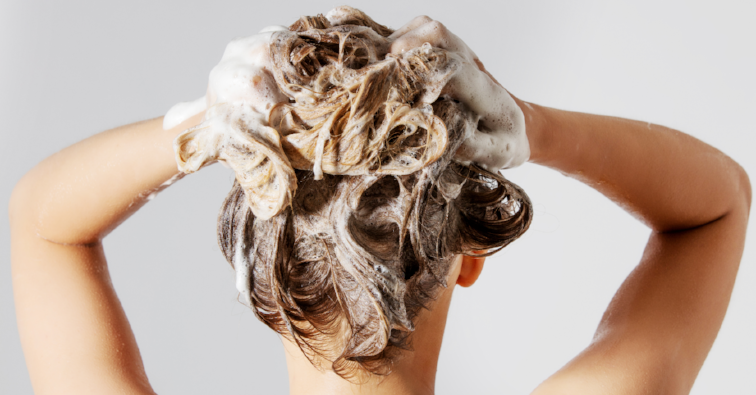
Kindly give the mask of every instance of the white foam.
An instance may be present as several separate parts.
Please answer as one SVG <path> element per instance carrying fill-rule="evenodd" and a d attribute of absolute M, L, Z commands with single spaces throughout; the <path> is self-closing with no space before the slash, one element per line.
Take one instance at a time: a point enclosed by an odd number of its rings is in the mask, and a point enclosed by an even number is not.
<path fill-rule="evenodd" d="M 468 64 L 460 68 L 445 90 L 451 96 L 462 101 L 472 111 L 480 116 L 477 132 L 467 136 L 462 148 L 458 151 L 455 159 L 462 163 L 474 163 L 487 170 L 493 172 L 518 166 L 527 161 L 530 155 L 530 150 L 525 129 L 525 120 L 523 112 L 509 93 L 475 65 L 465 58 L 465 54 L 452 52 L 450 55 L 458 58 L 460 62 Z"/>
<path fill-rule="evenodd" d="M 350 13 L 351 7 L 341 6 L 342 7 L 337 7 L 330 10 L 325 16 L 328 21 L 333 25 L 339 25 L 344 19 L 349 17 L 354 14 Z"/>
<path fill-rule="evenodd" d="M 235 252 L 234 259 L 233 257 L 235 273 L 235 284 L 241 298 L 241 302 L 247 306 L 252 306 L 250 282 L 251 276 L 251 267 L 248 259 L 244 256 L 245 248 L 238 247 Z M 237 240 L 237 242 L 243 242 L 243 240 Z"/>
<path fill-rule="evenodd" d="M 164 130 L 172 129 L 191 117 L 207 109 L 207 104 L 206 97 L 203 96 L 193 101 L 176 103 L 165 115 L 163 122 L 163 126 Z"/>

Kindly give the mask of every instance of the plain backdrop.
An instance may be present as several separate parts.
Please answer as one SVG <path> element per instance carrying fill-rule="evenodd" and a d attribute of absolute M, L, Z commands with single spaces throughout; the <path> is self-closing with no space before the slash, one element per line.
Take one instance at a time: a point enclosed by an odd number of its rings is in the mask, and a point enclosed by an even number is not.
<path fill-rule="evenodd" d="M 355 1 L 351 3 L 382 23 L 396 29 L 416 15 L 427 14 L 463 38 L 504 86 L 524 100 L 558 108 L 639 119 L 676 128 L 703 140 L 731 156 L 756 178 L 756 76 L 756 2 L 746 1 L 463 1 L 426 2 L 392 1 Z M 253 34 L 266 25 L 292 23 L 301 15 L 324 13 L 337 4 L 332 1 L 41 1 L 1 0 L 0 5 L 0 201 L 5 208 L 16 181 L 43 158 L 72 143 L 112 127 L 162 115 L 174 103 L 202 96 L 210 69 L 218 62 L 226 44 L 235 37 Z M 638 261 L 650 231 L 595 191 L 554 171 L 528 164 L 504 174 L 525 188 L 535 204 L 535 217 L 530 232 L 488 262 L 477 285 L 457 291 L 453 301 L 437 379 L 438 394 L 525 394 L 587 346 L 611 296 Z M 215 239 L 215 215 L 234 178 L 229 169 L 215 165 L 181 181 L 162 193 L 106 238 L 105 247 L 113 280 L 137 338 L 152 386 L 161 394 L 286 394 L 288 389 L 284 355 L 277 336 L 236 301 L 233 272 L 220 253 Z M 730 307 L 719 335 L 693 389 L 692 394 L 756 394 L 756 266 L 753 221 Z M 12 295 L 7 214 L 3 209 L 0 230 L 0 394 L 32 394 L 16 327 Z"/>

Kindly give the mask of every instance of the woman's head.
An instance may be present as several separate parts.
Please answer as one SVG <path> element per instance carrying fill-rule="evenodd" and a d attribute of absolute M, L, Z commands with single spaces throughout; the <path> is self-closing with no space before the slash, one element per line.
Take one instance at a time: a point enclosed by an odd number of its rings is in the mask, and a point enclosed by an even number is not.
<path fill-rule="evenodd" d="M 387 55 L 391 30 L 376 23 L 357 10 L 344 8 L 336 17 L 303 17 L 287 31 L 274 33 L 271 50 L 277 87 L 291 100 L 274 108 L 268 122 L 280 134 L 282 151 L 269 151 L 242 175 L 236 165 L 237 180 L 222 207 L 218 223 L 219 242 L 228 261 L 237 269 L 239 284 L 256 315 L 270 327 L 299 346 L 310 361 L 331 361 L 334 372 L 346 377 L 359 370 L 385 375 L 402 349 L 411 349 L 412 334 L 420 310 L 431 308 L 457 256 L 484 249 L 492 253 L 512 242 L 528 228 L 533 213 L 526 193 L 499 175 L 453 161 L 456 150 L 477 126 L 478 117 L 456 101 L 440 95 L 441 89 L 458 64 L 441 49 L 422 47 L 399 56 Z M 249 199 L 261 189 L 285 191 L 287 197 L 270 217 L 257 215 Z M 269 166 L 271 162 L 290 164 L 291 178 L 282 177 Z"/>

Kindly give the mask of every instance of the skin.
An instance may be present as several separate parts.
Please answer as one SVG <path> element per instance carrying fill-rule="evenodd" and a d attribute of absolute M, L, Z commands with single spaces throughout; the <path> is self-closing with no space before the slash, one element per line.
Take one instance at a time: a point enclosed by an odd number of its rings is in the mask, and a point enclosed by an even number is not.
<path fill-rule="evenodd" d="M 557 110 L 515 100 L 525 114 L 532 163 L 551 168 L 577 179 L 603 193 L 652 229 L 642 260 L 618 290 L 603 317 L 591 345 L 532 392 L 536 394 L 688 394 L 724 318 L 742 254 L 751 198 L 750 180 L 740 166 L 718 150 L 679 131 L 644 122 Z M 130 325 L 112 286 L 102 246 L 103 238 L 147 201 L 145 197 L 177 173 L 171 141 L 178 133 L 201 122 L 201 113 L 170 130 L 162 130 L 162 117 L 103 132 L 56 153 L 32 169 L 15 187 L 10 204 L 13 282 L 19 330 L 32 383 L 37 394 L 153 394 Z M 392 375 L 355 385 L 313 368 L 295 347 L 284 340 L 292 394 L 432 394 L 445 322 L 454 286 L 443 291 L 431 310 L 423 312 L 418 321 L 413 352 L 398 362 Z M 392 51 L 397 52 L 427 42 L 462 54 L 503 94 L 507 93 L 485 70 L 473 52 L 441 24 L 421 16 L 395 33 Z M 460 257 L 449 276 L 449 283 L 470 287 L 479 276 L 483 266 L 482 258 Z M 447 93 L 464 102 L 470 93 L 451 82 Z"/>

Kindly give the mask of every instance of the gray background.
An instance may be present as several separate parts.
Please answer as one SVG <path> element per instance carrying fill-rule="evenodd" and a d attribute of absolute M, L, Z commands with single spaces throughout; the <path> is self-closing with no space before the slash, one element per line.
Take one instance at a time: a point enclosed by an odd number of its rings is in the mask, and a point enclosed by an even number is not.
<path fill-rule="evenodd" d="M 522 99 L 553 107 L 640 119 L 677 128 L 716 146 L 739 162 L 756 178 L 754 110 L 756 106 L 756 12 L 753 1 L 636 1 L 615 2 L 591 1 L 440 1 L 426 6 L 404 1 L 352 2 L 382 23 L 397 28 L 416 15 L 426 14 L 443 22 L 466 41 L 503 85 Z M 289 24 L 302 14 L 324 13 L 337 4 L 331 1 L 165 1 L 36 1 L 4 0 L 0 2 L 0 107 L 2 127 L 0 201 L 5 208 L 13 185 L 30 167 L 55 151 L 102 130 L 163 114 L 173 103 L 202 96 L 210 69 L 218 62 L 226 43 L 236 36 L 249 35 L 270 24 Z M 438 394 L 481 393 L 527 393 L 586 346 L 611 296 L 641 256 L 648 230 L 596 192 L 553 171 L 528 164 L 505 174 L 525 188 L 535 203 L 536 217 L 528 235 L 489 261 L 478 284 L 458 291 L 454 299 L 439 369 Z M 287 375 L 279 339 L 237 301 L 232 271 L 221 255 L 215 241 L 215 215 L 232 181 L 232 173 L 219 165 L 184 179 L 158 196 L 107 238 L 105 244 L 114 283 L 135 331 L 152 384 L 159 393 L 287 393 Z M 727 318 L 693 389 L 693 394 L 756 394 L 756 318 L 756 269 L 753 223 Z M 31 390 L 15 323 L 8 252 L 9 232 L 4 209 L 0 221 L 0 385 L 1 394 L 29 394 Z"/>

